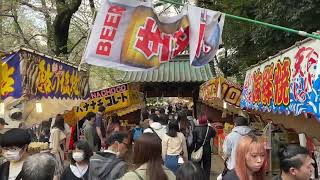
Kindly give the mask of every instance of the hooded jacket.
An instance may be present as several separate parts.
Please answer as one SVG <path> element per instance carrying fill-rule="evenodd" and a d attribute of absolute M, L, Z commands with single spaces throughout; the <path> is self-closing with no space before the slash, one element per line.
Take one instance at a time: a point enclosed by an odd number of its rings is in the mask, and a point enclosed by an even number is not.
<path fill-rule="evenodd" d="M 108 152 L 98 152 L 90 158 L 89 173 L 89 180 L 113 180 L 121 178 L 127 171 L 128 168 L 126 162 L 118 158 L 115 154 Z"/>
<path fill-rule="evenodd" d="M 151 123 L 149 128 L 145 129 L 143 133 L 152 133 L 154 132 L 150 129 L 152 128 L 154 130 L 161 140 L 162 140 L 164 136 L 166 133 L 166 126 L 161 125 L 159 122 L 154 122 L 152 123 Z"/>
<path fill-rule="evenodd" d="M 251 128 L 247 126 L 237 126 L 232 129 L 232 132 L 227 135 L 224 141 L 223 146 L 223 152 L 225 156 L 229 157 L 227 164 L 227 166 L 229 170 L 234 169 L 235 163 L 236 151 L 238 143 L 241 137 L 247 135 L 251 130 Z"/>

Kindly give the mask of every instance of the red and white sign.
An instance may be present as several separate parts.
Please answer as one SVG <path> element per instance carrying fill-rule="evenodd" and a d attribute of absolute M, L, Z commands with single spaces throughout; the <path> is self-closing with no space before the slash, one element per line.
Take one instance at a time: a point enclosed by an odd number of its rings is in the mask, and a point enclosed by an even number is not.
<path fill-rule="evenodd" d="M 184 9 L 181 14 L 174 17 L 158 17 L 153 10 L 151 2 L 144 2 L 132 0 L 105 0 L 97 16 L 86 48 L 85 61 L 90 64 L 124 70 L 141 70 L 154 68 L 158 68 L 161 64 L 169 61 L 188 48 L 190 49 L 190 63 L 194 66 L 201 66 L 205 64 L 214 57 L 221 41 L 221 37 L 224 23 L 224 16 L 222 13 L 193 6 L 189 6 Z"/>

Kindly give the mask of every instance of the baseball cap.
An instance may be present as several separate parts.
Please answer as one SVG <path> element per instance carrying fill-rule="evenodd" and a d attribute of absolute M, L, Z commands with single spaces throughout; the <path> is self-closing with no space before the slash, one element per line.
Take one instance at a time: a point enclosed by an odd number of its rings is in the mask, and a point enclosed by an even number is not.
<path fill-rule="evenodd" d="M 4 125 L 8 125 L 8 122 L 7 124 L 3 118 L 0 118 L 0 124 Z"/>
<path fill-rule="evenodd" d="M 31 136 L 28 132 L 28 131 L 24 129 L 14 128 L 7 131 L 3 134 L 0 137 L 0 146 L 3 147 L 8 147 L 15 146 L 22 147 L 30 143 L 31 141 Z"/>

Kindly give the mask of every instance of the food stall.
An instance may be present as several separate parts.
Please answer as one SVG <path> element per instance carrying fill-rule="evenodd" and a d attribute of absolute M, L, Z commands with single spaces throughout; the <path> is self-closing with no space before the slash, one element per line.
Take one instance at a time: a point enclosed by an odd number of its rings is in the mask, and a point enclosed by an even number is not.
<path fill-rule="evenodd" d="M 97 91 L 90 92 L 91 97 L 87 101 L 83 102 L 78 106 L 73 107 L 72 112 L 67 113 L 75 115 L 69 119 L 75 121 L 67 121 L 71 126 L 75 124 L 80 120 L 84 118 L 88 112 L 94 112 L 94 113 L 98 112 L 98 108 L 101 106 L 105 106 L 106 108 L 105 112 L 106 116 L 110 115 L 113 113 L 117 113 L 120 117 L 136 111 L 140 109 L 144 108 L 145 104 L 144 103 L 143 94 L 139 90 L 139 84 L 131 83 L 127 84 L 122 84 Z M 134 118 L 126 117 L 127 119 L 123 119 L 122 126 L 129 126 L 135 123 L 135 120 L 140 120 Z"/>
<path fill-rule="evenodd" d="M 89 97 L 89 77 L 87 72 L 83 70 L 78 71 L 77 67 L 76 67 L 71 64 L 63 62 L 60 60 L 32 50 L 24 48 L 23 48 L 8 54 L 2 58 L 0 68 L 0 117 L 4 117 L 9 124 L 6 128 L 10 128 L 17 127 L 23 121 L 29 127 L 33 125 L 38 124 L 42 121 L 54 117 L 58 114 L 70 109 Z"/>
<path fill-rule="evenodd" d="M 320 41 L 308 38 L 302 41 L 298 42 L 293 46 L 284 50 L 260 63 L 251 67 L 247 70 L 240 103 L 240 107 L 248 111 L 251 115 L 256 117 L 267 123 L 272 124 L 271 131 L 270 145 L 272 143 L 272 157 L 277 157 L 276 151 L 281 143 L 289 144 L 292 143 L 300 143 L 300 145 L 307 146 L 311 154 L 319 154 L 319 150 L 320 126 L 319 120 L 320 116 L 320 101 L 319 97 L 320 89 L 320 66 L 318 65 L 320 60 Z M 278 158 L 272 158 L 272 162 L 269 170 L 276 171 L 280 169 L 276 162 Z M 320 162 L 317 162 L 319 168 Z"/>
<path fill-rule="evenodd" d="M 206 82 L 200 86 L 199 97 L 200 101 L 206 106 L 210 106 L 210 110 L 203 105 L 199 105 L 200 115 L 202 111 L 206 114 L 211 121 L 212 125 L 217 129 L 217 135 L 213 142 L 218 149 L 218 154 L 223 157 L 222 147 L 225 136 L 230 132 L 233 127 L 232 122 L 233 116 L 237 115 L 244 116 L 248 115 L 240 109 L 240 101 L 242 88 L 241 86 L 231 82 L 222 77 L 217 77 Z"/>

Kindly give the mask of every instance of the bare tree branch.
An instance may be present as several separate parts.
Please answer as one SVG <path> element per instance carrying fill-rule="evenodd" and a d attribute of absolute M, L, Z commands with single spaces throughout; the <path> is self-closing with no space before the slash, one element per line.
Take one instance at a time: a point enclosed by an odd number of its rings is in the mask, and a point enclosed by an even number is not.
<path fill-rule="evenodd" d="M 90 7 L 92 15 L 94 16 L 96 9 L 95 11 L 95 7 L 94 0 L 89 0 Z"/>
<path fill-rule="evenodd" d="M 32 48 L 34 48 L 32 46 L 26 38 L 22 29 L 18 21 L 18 18 L 17 17 L 13 15 L 13 17 L 14 21 L 17 26 L 18 31 L 20 34 L 25 44 Z"/>
<path fill-rule="evenodd" d="M 37 34 L 33 35 L 32 37 L 30 37 L 28 41 L 30 42 L 30 41 L 36 37 L 41 36 L 47 38 L 48 38 L 48 36 L 44 34 Z"/>
<path fill-rule="evenodd" d="M 44 13 L 44 14 L 47 13 L 43 8 L 39 7 L 37 7 L 27 2 L 23 1 L 22 0 L 21 5 L 23 5 L 27 6 L 36 11 L 38 11 Z"/>
<path fill-rule="evenodd" d="M 1 14 L 0 12 L 0 16 L 7 17 L 12 17 L 13 18 L 15 16 L 7 14 Z"/>
<path fill-rule="evenodd" d="M 10 31 L 3 31 L 3 35 L 7 35 L 12 36 L 17 38 L 21 38 L 21 36 L 17 34 L 9 32 Z"/>
<path fill-rule="evenodd" d="M 71 53 L 80 42 L 88 36 L 85 35 L 81 37 L 70 49 L 68 53 Z"/>

